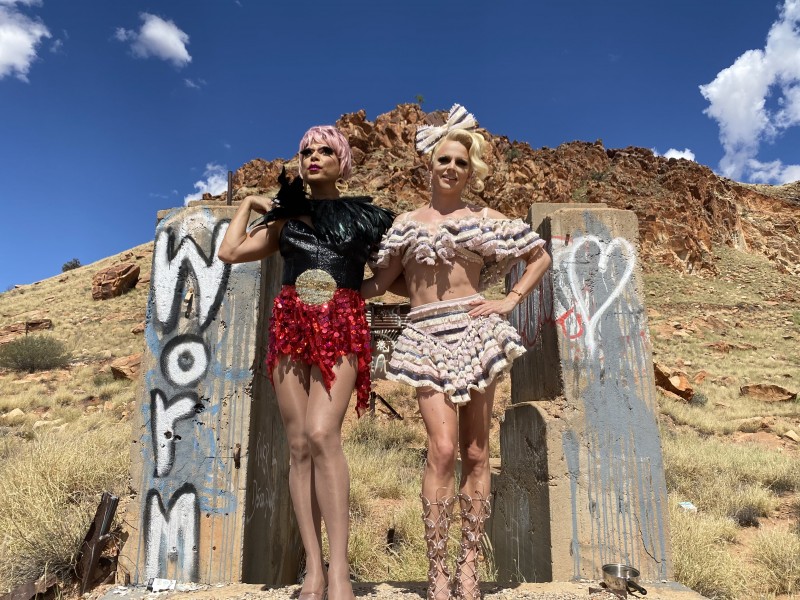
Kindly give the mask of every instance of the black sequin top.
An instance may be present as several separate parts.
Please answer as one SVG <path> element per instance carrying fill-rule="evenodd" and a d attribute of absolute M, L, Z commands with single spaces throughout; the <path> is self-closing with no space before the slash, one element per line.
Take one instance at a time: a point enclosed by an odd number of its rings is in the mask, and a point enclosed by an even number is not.
<path fill-rule="evenodd" d="M 320 269 L 332 276 L 339 288 L 360 289 L 364 273 L 364 267 L 370 255 L 377 247 L 383 235 L 391 225 L 394 217 L 393 212 L 372 204 L 370 197 L 351 197 L 332 200 L 308 200 L 301 206 L 295 205 L 292 211 L 283 205 L 268 213 L 266 220 L 288 219 L 281 230 L 279 245 L 280 253 L 284 260 L 282 284 L 293 285 L 301 274 L 311 269 Z M 296 217 L 310 216 L 312 226 Z"/>

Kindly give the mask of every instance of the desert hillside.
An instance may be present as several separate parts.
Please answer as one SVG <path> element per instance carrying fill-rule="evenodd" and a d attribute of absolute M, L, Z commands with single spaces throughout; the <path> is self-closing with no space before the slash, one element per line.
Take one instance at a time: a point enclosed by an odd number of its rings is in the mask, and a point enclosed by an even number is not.
<path fill-rule="evenodd" d="M 606 203 L 609 207 L 633 210 L 639 218 L 641 249 L 645 266 L 658 262 L 681 272 L 717 273 L 711 249 L 719 245 L 762 254 L 775 264 L 777 271 L 800 276 L 800 231 L 797 218 L 800 207 L 800 182 L 783 186 L 744 185 L 715 175 L 710 168 L 685 159 L 665 159 L 643 148 L 606 149 L 601 140 L 591 142 L 573 141 L 554 148 L 533 149 L 526 143 L 480 130 L 490 143 L 486 161 L 491 170 L 484 190 L 472 199 L 512 216 L 524 217 L 532 202 L 571 203 Z M 427 166 L 413 145 L 416 125 L 441 122 L 446 116 L 444 112 L 425 113 L 417 104 L 404 104 L 370 122 L 363 111 L 343 115 L 336 124 L 347 134 L 354 152 L 354 172 L 348 183 L 349 191 L 373 195 L 378 203 L 400 212 L 421 205 L 427 196 Z M 276 178 L 284 162 L 255 159 L 234 172 L 234 197 L 274 190 Z M 296 170 L 296 160 L 286 164 Z M 203 201 L 224 199 L 209 196 Z"/>

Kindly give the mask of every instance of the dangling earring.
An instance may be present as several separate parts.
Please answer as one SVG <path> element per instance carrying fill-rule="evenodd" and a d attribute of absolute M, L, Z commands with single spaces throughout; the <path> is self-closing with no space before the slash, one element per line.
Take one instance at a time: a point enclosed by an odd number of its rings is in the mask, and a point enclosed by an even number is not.
<path fill-rule="evenodd" d="M 340 194 L 346 194 L 349 190 L 349 183 L 341 177 L 336 180 L 335 185 Z"/>

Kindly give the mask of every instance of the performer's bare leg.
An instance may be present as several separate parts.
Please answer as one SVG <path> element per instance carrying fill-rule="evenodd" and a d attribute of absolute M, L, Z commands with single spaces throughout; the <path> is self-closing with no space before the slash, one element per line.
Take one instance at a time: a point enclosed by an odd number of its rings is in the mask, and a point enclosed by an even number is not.
<path fill-rule="evenodd" d="M 429 561 L 427 599 L 446 600 L 450 597 L 450 573 L 447 567 L 447 557 L 446 546 L 453 508 L 455 503 L 454 490 L 454 472 L 458 430 L 456 409 L 446 395 L 428 388 L 417 389 L 420 412 L 427 431 L 427 458 L 423 475 L 422 492 L 423 521 L 425 525 L 425 535 Z"/>
<path fill-rule="evenodd" d="M 489 434 L 491 413 L 495 389 L 494 381 L 483 393 L 472 392 L 470 402 L 460 408 L 459 421 L 459 443 L 462 462 L 462 473 L 459 498 L 462 520 L 462 536 L 456 571 L 456 593 L 458 597 L 467 600 L 480 598 L 478 570 L 478 553 L 480 546 L 480 538 L 484 530 L 484 523 L 489 514 L 489 501 L 491 482 L 491 475 L 489 465 Z"/>
<path fill-rule="evenodd" d="M 488 496 L 490 492 L 491 476 L 489 466 L 489 434 L 496 382 L 492 382 L 483 393 L 471 392 L 471 401 L 459 408 L 459 446 L 462 463 L 462 474 L 459 492 L 473 496 L 479 494 L 484 497 Z"/>
<path fill-rule="evenodd" d="M 436 499 L 437 494 L 453 495 L 454 485 L 454 474 L 458 435 L 457 415 L 455 407 L 445 394 L 438 392 L 429 388 L 422 388 L 417 390 L 417 395 L 421 416 L 427 432 L 427 458 L 423 476 L 422 495 L 432 500 Z"/>
<path fill-rule="evenodd" d="M 314 473 L 306 429 L 306 418 L 309 401 L 310 366 L 306 364 L 293 361 L 281 355 L 273 373 L 273 382 L 288 442 L 290 455 L 289 488 L 300 533 L 306 554 L 306 574 L 301 593 L 319 593 L 321 598 L 327 582 L 322 553 L 321 522 L 320 509 L 314 491 Z"/>
<path fill-rule="evenodd" d="M 330 553 L 328 573 L 328 595 L 331 600 L 351 600 L 353 596 L 348 558 L 349 520 L 349 469 L 342 447 L 341 429 L 344 417 L 349 405 L 357 374 L 357 359 L 353 354 L 339 360 L 334 369 L 335 379 L 329 392 L 325 388 L 319 368 L 312 365 L 308 409 L 306 419 L 306 432 L 312 457 L 316 495 L 328 537 Z"/>

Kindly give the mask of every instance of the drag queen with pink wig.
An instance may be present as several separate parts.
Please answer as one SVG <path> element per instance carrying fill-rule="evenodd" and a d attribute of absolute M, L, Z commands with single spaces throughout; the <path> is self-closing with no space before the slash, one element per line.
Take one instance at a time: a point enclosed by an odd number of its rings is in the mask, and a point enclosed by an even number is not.
<path fill-rule="evenodd" d="M 368 406 L 371 351 L 364 302 L 359 292 L 363 280 L 365 263 L 392 222 L 393 213 L 373 205 L 368 197 L 341 198 L 335 182 L 350 175 L 352 156 L 347 139 L 334 126 L 311 127 L 301 140 L 299 153 L 300 177 L 290 183 L 283 173 L 279 179 L 282 186 L 275 199 L 250 195 L 243 200 L 229 226 L 217 255 L 228 264 L 257 260 L 278 252 L 284 257 L 282 287 L 273 304 L 266 364 L 273 385 L 287 436 L 290 453 L 289 487 L 306 555 L 306 573 L 298 600 L 323 600 L 326 594 L 332 600 L 353 599 L 347 554 L 349 526 L 349 470 L 342 448 L 341 427 L 354 388 L 359 416 Z M 325 522 L 329 543 L 329 564 L 326 572 L 322 553 L 321 520 Z M 252 228 L 246 227 L 251 210 L 265 215 Z M 310 198 L 304 193 L 304 184 L 310 188 Z"/>
<path fill-rule="evenodd" d="M 490 510 L 489 428 L 497 377 L 510 369 L 512 361 L 525 351 L 517 332 L 504 318 L 539 282 L 551 264 L 543 242 L 523 220 L 508 218 L 494 209 L 468 204 L 461 196 L 467 185 L 480 192 L 488 169 L 481 157 L 485 139 L 473 130 L 478 124 L 464 108 L 455 104 L 445 125 L 438 127 L 424 126 L 417 131 L 417 148 L 423 153 L 431 151 L 431 199 L 425 206 L 399 216 L 384 237 L 375 260 L 370 264 L 375 274 L 361 286 L 365 299 L 384 293 L 400 274 L 404 276 L 411 303 L 409 323 L 396 343 L 387 371 L 388 378 L 414 386 L 429 442 L 421 495 L 429 562 L 428 599 L 444 600 L 452 596 L 472 600 L 480 597 L 478 566 L 481 535 Z M 517 284 L 501 300 L 488 300 L 479 293 L 509 270 L 519 260 L 527 264 Z M 462 537 L 453 580 L 446 565 L 448 532 L 455 503 L 460 504 Z M 462 463 L 459 491 L 455 492 L 455 460 L 459 450 Z"/>

